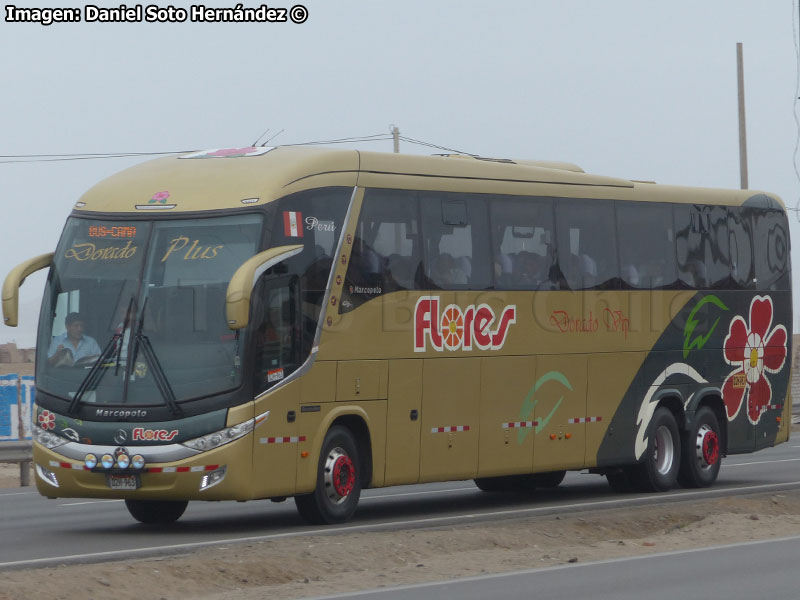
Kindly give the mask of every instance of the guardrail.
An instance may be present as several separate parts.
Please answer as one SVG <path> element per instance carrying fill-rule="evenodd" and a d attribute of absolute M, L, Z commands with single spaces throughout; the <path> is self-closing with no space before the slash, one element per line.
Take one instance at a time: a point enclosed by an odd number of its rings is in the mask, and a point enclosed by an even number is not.
<path fill-rule="evenodd" d="M 0 462 L 7 463 L 18 463 L 20 466 L 20 482 L 21 486 L 31 486 L 30 476 L 32 457 L 32 441 L 12 441 L 10 442 L 0 442 Z"/>

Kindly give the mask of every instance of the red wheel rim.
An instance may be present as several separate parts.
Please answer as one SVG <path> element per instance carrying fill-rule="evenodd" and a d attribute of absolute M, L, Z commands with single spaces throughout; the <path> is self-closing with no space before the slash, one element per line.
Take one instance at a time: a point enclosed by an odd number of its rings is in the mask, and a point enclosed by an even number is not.
<path fill-rule="evenodd" d="M 717 434 L 713 431 L 707 431 L 703 437 L 702 444 L 702 451 L 703 459 L 709 466 L 715 464 L 719 458 L 719 440 Z"/>
<path fill-rule="evenodd" d="M 348 496 L 352 492 L 355 482 L 355 468 L 351 459 L 346 455 L 341 455 L 336 460 L 333 467 L 332 480 L 334 489 L 337 495 L 343 498 Z"/>

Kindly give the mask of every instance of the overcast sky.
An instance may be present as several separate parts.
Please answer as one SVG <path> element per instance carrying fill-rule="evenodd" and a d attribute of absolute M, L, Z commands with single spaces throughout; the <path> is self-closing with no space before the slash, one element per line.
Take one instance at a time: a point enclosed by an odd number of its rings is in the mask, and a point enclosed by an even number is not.
<path fill-rule="evenodd" d="M 486 156 L 562 160 L 578 163 L 587 172 L 675 184 L 738 188 L 739 178 L 735 43 L 744 42 L 747 124 L 750 187 L 775 193 L 794 208 L 800 194 L 793 158 L 798 133 L 794 115 L 798 71 L 792 0 L 748 1 L 722 0 L 654 2 L 630 1 L 376 1 L 304 0 L 310 16 L 304 24 L 147 24 L 69 23 L 48 25 L 9 23 L 0 18 L 0 155 L 171 151 L 249 145 L 265 130 L 284 131 L 274 143 L 290 143 L 384 133 L 395 123 L 406 136 Z M 53 250 L 67 214 L 80 195 L 99 180 L 136 162 L 130 159 L 18 163 L 0 157 L 0 194 L 3 210 L 0 238 L 0 278 L 27 257 Z M 45 275 L 41 273 L 28 279 L 21 291 L 21 327 L 0 327 L 0 340 L 32 347 Z M 391 141 L 357 144 L 360 149 L 391 152 Z M 400 151 L 426 154 L 434 151 L 402 142 Z M 85 2 L 66 0 L 59 5 L 83 9 Z M 792 212 L 793 236 L 800 234 L 797 218 Z M 16 6 L 41 7 L 35 3 L 16 2 Z M 235 2 L 207 3 L 216 6 L 235 6 Z"/>

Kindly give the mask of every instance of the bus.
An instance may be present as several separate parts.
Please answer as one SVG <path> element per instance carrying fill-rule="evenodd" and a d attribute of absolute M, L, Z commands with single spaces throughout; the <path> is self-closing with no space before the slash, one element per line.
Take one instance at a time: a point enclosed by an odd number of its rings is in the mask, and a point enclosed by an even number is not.
<path fill-rule="evenodd" d="M 421 156 L 301 147 L 248 147 L 197 152 L 147 161 L 100 182 L 75 203 L 54 253 L 29 259 L 6 276 L 2 297 L 5 324 L 18 324 L 18 288 L 29 273 L 49 267 L 38 329 L 33 453 L 37 490 L 46 497 L 123 498 L 132 517 L 147 524 L 179 520 L 189 501 L 293 499 L 304 520 L 335 524 L 352 518 L 363 488 L 471 479 L 485 492 L 521 491 L 558 486 L 568 470 L 604 475 L 613 489 L 655 491 L 712 485 L 725 455 L 748 453 L 788 441 L 791 424 L 790 373 L 792 312 L 789 231 L 785 209 L 778 197 L 763 192 L 680 187 L 588 174 L 574 164 L 453 155 Z"/>

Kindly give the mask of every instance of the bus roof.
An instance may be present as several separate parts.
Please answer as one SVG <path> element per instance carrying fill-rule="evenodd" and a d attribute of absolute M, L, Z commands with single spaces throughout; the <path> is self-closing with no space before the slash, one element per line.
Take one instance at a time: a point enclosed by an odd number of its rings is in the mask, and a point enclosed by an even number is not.
<path fill-rule="evenodd" d="M 460 155 L 427 156 L 324 149 L 305 146 L 285 146 L 274 148 L 250 148 L 217 150 L 172 156 L 141 163 L 105 179 L 86 192 L 75 206 L 77 212 L 110 213 L 165 213 L 233 209 L 265 204 L 291 193 L 320 187 L 353 186 L 501 194 L 627 199 L 634 200 L 738 205 L 760 192 L 668 186 L 584 173 L 581 168 L 571 163 L 506 159 L 493 159 Z"/>

